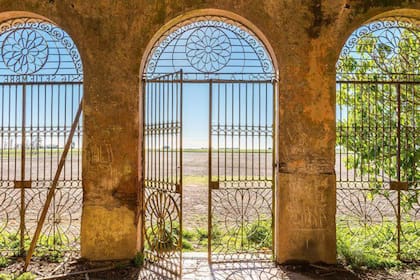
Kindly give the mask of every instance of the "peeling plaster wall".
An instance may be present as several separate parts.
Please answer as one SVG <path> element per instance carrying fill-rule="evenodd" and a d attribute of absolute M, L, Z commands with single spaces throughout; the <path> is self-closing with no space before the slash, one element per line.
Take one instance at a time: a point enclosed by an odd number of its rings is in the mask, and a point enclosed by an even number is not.
<path fill-rule="evenodd" d="M 276 240 L 276 257 L 278 262 L 299 261 L 335 263 L 335 177 L 334 173 L 335 119 L 335 63 L 341 48 L 346 39 L 357 26 L 382 13 L 388 12 L 392 14 L 405 13 L 419 15 L 419 10 L 394 10 L 399 9 L 420 9 L 420 4 L 415 1 L 379 0 L 164 0 L 0 0 L 0 12 L 15 11 L 29 11 L 48 18 L 64 29 L 75 41 L 81 54 L 84 68 L 84 132 L 83 175 L 84 197 L 82 228 L 82 255 L 93 260 L 132 258 L 140 247 L 138 219 L 141 210 L 138 206 L 139 184 L 139 124 L 139 69 L 144 50 L 155 32 L 171 19 L 182 14 L 196 9 L 215 8 L 233 12 L 251 21 L 266 35 L 277 57 L 280 75 L 279 92 L 278 153 L 279 171 L 277 179 Z M 0 19 L 10 18 L 14 14 L 2 13 Z"/>

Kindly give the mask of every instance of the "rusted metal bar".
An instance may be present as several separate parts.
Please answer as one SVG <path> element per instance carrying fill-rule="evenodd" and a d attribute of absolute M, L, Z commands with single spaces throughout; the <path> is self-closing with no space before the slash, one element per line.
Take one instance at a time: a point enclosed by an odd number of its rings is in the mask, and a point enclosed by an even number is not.
<path fill-rule="evenodd" d="M 183 249 L 183 192 L 183 100 L 184 102 L 183 95 L 183 70 L 181 69 L 179 73 L 180 77 L 179 92 L 180 92 L 179 103 L 180 101 L 179 108 L 180 112 L 179 117 L 180 128 L 179 133 L 180 141 L 179 145 L 180 161 L 179 165 L 180 173 L 179 186 L 179 190 L 177 190 L 180 195 L 180 219 L 179 224 L 180 222 L 179 244 L 178 244 L 180 252 L 180 262 L 179 266 L 180 276 L 182 275 L 183 259 L 182 251 Z"/>
<path fill-rule="evenodd" d="M 213 83 L 211 79 L 209 82 L 209 121 L 208 144 L 208 198 L 208 236 L 208 261 L 210 264 L 212 260 L 211 256 L 212 240 L 212 217 L 211 213 L 212 205 L 212 188 L 216 185 L 212 181 L 212 124 L 212 105 L 213 101 L 212 97 L 213 93 Z M 218 182 L 217 185 L 218 187 Z"/>
<path fill-rule="evenodd" d="M 72 140 L 78 125 L 80 117 L 82 112 L 82 108 L 83 98 L 79 104 L 78 110 L 76 114 L 64 149 L 62 154 L 51 186 L 48 192 L 47 198 L 36 228 L 33 239 L 32 239 L 28 253 L 26 257 L 24 266 L 23 271 L 26 271 L 28 267 L 32 257 L 34 250 L 42 229 L 49 207 L 54 196 L 55 192 L 61 172 L 64 166 L 66 157 L 71 146 Z"/>
<path fill-rule="evenodd" d="M 141 204 L 141 210 L 139 214 L 141 217 L 141 224 L 143 232 L 140 237 L 140 252 L 144 252 L 145 248 L 145 204 L 144 197 L 146 196 L 145 191 L 146 183 L 145 185 L 146 174 L 149 173 L 149 169 L 146 165 L 146 156 L 150 157 L 150 152 L 148 150 L 146 155 L 146 149 L 149 149 L 150 140 L 145 137 L 148 137 L 146 133 L 147 129 L 147 125 L 146 125 L 150 118 L 147 110 L 150 97 L 145 95 L 149 93 L 146 90 L 146 82 L 144 79 L 142 82 L 142 96 L 139 98 L 142 98 L 143 114 L 142 136 L 141 140 L 142 150 L 141 165 L 141 169 L 140 188 L 141 188 L 139 200 Z M 150 158 L 147 161 L 148 165 L 150 165 Z M 148 168 L 147 172 L 146 172 L 145 168 Z"/>
<path fill-rule="evenodd" d="M 280 187 L 276 184 L 277 172 L 279 172 L 278 168 L 276 165 L 276 161 L 278 160 L 277 155 L 277 144 L 276 140 L 278 131 L 277 126 L 278 113 L 277 100 L 281 99 L 277 97 L 278 89 L 278 85 L 276 81 L 272 81 L 272 112 L 273 110 L 272 117 L 272 134 L 271 134 L 272 152 L 271 164 L 272 164 L 271 170 L 272 174 L 271 178 L 272 182 L 272 215 L 271 213 L 272 227 L 272 255 L 275 256 L 276 240 L 275 235 L 276 237 L 276 227 L 275 225 L 276 221 L 275 217 L 276 205 L 276 187 Z"/>
<path fill-rule="evenodd" d="M 22 134 L 21 157 L 21 181 L 25 181 L 25 174 L 26 144 L 26 87 L 27 86 L 23 85 L 22 90 Z M 25 203 L 25 188 L 21 188 L 20 205 L 20 245 L 19 249 L 20 251 L 20 255 L 23 255 L 25 251 L 24 245 L 25 233 L 25 208 L 26 210 Z"/>
<path fill-rule="evenodd" d="M 401 127 L 401 96 L 400 92 L 401 88 L 401 84 L 399 82 L 396 87 L 397 91 L 397 171 L 397 181 L 401 183 Z M 401 258 L 401 191 L 399 188 L 397 191 L 398 198 L 397 207 L 397 259 L 400 260 Z"/>

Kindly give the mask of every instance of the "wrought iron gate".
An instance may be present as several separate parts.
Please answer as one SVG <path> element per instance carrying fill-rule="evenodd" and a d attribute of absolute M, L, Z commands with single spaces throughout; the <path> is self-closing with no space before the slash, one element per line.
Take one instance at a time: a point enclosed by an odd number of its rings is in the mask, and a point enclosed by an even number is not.
<path fill-rule="evenodd" d="M 182 267 L 182 95 L 183 91 L 182 80 L 182 71 L 144 81 L 144 126 L 143 130 L 144 134 L 143 203 L 144 214 L 143 225 L 144 232 L 143 241 L 146 259 L 151 269 L 155 268 L 171 279 L 180 278 Z"/>
<path fill-rule="evenodd" d="M 337 238 L 339 242 L 351 240 L 351 245 L 371 255 L 378 255 L 383 258 L 396 258 L 408 261 L 420 261 L 420 213 L 419 160 L 419 102 L 420 92 L 419 51 L 420 26 L 418 20 L 399 18 L 386 18 L 363 26 L 350 37 L 343 50 L 337 65 L 337 135 L 336 158 L 337 188 Z"/>
<path fill-rule="evenodd" d="M 25 244 L 32 235 L 36 227 L 40 213 L 58 165 L 59 160 L 71 129 L 83 92 L 82 84 L 83 78 L 80 56 L 71 38 L 61 29 L 48 22 L 29 18 L 19 18 L 1 23 L 0 40 L 1 47 L 0 80 L 0 175 L 1 179 L 0 190 L 0 253 L 13 254 L 23 254 L 27 248 Z M 81 159 L 82 129 L 80 123 L 76 131 L 71 150 L 59 179 L 52 205 L 48 213 L 46 222 L 40 237 L 39 244 L 44 249 L 38 253 L 48 256 L 53 251 L 61 253 L 78 249 L 82 197 L 81 178 Z"/>
<path fill-rule="evenodd" d="M 146 166 L 146 190 L 144 201 L 157 191 L 173 198 L 176 191 L 173 186 L 179 181 L 155 183 L 157 174 L 152 173 L 155 164 L 160 166 L 164 155 L 175 156 L 170 152 L 173 147 L 166 144 L 169 151 L 159 149 L 164 135 L 171 139 L 179 132 L 172 127 L 182 124 L 174 121 L 160 127 L 152 112 L 164 107 L 157 98 L 146 103 L 151 91 L 171 93 L 178 77 L 171 73 L 183 69 L 182 83 L 193 83 L 208 84 L 210 89 L 209 134 L 209 174 L 208 245 L 209 261 L 223 261 L 251 259 L 267 259 L 271 257 L 273 246 L 273 163 L 274 145 L 273 141 L 274 129 L 274 95 L 277 73 L 271 57 L 264 44 L 252 30 L 240 22 L 226 17 L 211 15 L 190 17 L 169 28 L 157 38 L 148 56 L 144 71 L 146 99 L 145 110 L 150 115 L 145 117 L 145 132 Z M 146 213 L 146 222 L 151 221 L 152 213 Z M 147 233 L 153 226 L 145 225 L 146 231 L 144 235 L 148 238 Z M 144 243 L 151 248 L 154 238 Z M 169 167 L 160 168 L 174 168 L 174 162 L 168 161 Z M 177 215 L 172 214 L 169 220 L 179 219 Z M 182 200 L 176 195 L 174 205 Z M 170 80 L 166 85 L 164 79 Z M 177 211 L 182 207 L 178 204 Z M 181 242 L 180 234 L 177 241 Z"/>
<path fill-rule="evenodd" d="M 275 85 L 273 81 L 232 81 L 210 80 L 210 94 L 209 158 L 209 216 L 208 237 L 209 262 L 252 260 L 264 260 L 271 259 L 273 247 L 273 205 L 274 175 L 273 177 L 274 156 Z"/>

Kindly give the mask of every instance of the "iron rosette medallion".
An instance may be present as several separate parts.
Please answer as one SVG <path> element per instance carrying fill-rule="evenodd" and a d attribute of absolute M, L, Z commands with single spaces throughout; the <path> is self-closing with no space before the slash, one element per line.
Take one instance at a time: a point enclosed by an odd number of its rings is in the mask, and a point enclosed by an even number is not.
<path fill-rule="evenodd" d="M 46 41 L 40 33 L 35 30 L 25 29 L 17 29 L 10 33 L 4 41 L 2 47 L 2 57 L 6 66 L 15 73 L 20 74 L 31 74 L 36 72 L 44 66 L 48 58 L 48 46 Z"/>
<path fill-rule="evenodd" d="M 215 72 L 221 69 L 227 65 L 231 57 L 232 49 L 230 41 L 224 32 L 217 28 L 213 27 L 207 27 L 198 29 L 192 33 L 187 42 L 186 47 L 186 55 L 188 60 L 193 67 L 199 71 L 204 72 Z"/>

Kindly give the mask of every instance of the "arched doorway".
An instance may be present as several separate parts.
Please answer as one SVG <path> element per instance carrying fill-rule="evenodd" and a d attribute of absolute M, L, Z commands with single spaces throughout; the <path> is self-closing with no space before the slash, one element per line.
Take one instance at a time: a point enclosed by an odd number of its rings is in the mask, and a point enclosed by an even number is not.
<path fill-rule="evenodd" d="M 208 115 L 207 123 L 202 123 L 207 137 L 204 146 L 204 160 L 207 165 L 207 188 L 208 202 L 207 221 L 208 259 L 211 263 L 232 261 L 272 259 L 274 222 L 274 195 L 275 124 L 277 76 L 276 63 L 270 48 L 259 31 L 250 23 L 236 15 L 215 10 L 202 10 L 174 20 L 152 42 L 143 62 L 142 70 L 143 146 L 142 164 L 143 192 L 143 229 L 142 236 L 146 259 L 160 265 L 176 275 L 181 275 L 183 215 L 183 160 L 186 155 L 186 144 L 188 140 L 183 131 L 186 118 L 195 119 L 198 115 L 185 115 L 186 96 L 191 89 L 189 85 L 200 85 L 193 90 L 202 92 L 208 104 L 203 114 Z"/>
<path fill-rule="evenodd" d="M 83 90 L 83 74 L 81 58 L 75 44 L 67 33 L 50 21 L 40 16 L 25 12 L 13 12 L 0 15 L 7 20 L 0 22 L 0 128 L 0 175 L 1 179 L 0 190 L 0 212 L 1 254 L 12 255 L 20 255 L 25 254 L 38 223 L 50 189 L 56 176 L 56 189 L 38 240 L 38 250 L 34 253 L 47 258 L 62 258 L 66 252 L 79 250 L 82 197 L 81 164 L 82 129 L 81 120 L 75 121 L 76 116 L 80 115 Z M 68 157 L 62 161 L 63 167 L 59 173 L 60 159 L 67 144 L 69 146 Z M 70 139 L 72 127 L 75 135 Z"/>
<path fill-rule="evenodd" d="M 369 254 L 386 261 L 419 259 L 420 215 L 420 198 L 418 157 L 419 153 L 418 137 L 420 84 L 419 67 L 420 37 L 420 24 L 419 19 L 395 16 L 376 19 L 360 27 L 350 36 L 342 50 L 336 67 L 337 71 L 337 133 L 336 156 L 337 192 L 337 233 L 338 249 L 346 251 L 350 254 L 355 254 L 354 250 L 363 250 L 361 257 Z"/>

